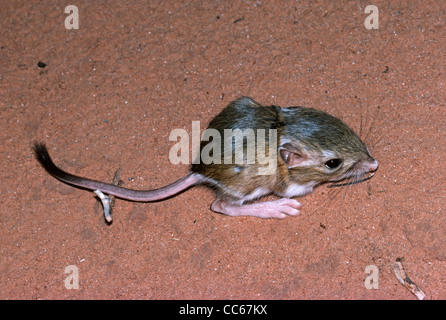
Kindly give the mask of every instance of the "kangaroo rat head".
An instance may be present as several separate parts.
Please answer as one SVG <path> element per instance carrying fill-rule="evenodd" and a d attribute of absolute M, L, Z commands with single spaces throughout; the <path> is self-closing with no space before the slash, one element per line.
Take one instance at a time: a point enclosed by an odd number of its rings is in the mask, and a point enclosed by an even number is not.
<path fill-rule="evenodd" d="M 296 107 L 282 108 L 284 119 L 283 133 L 280 138 L 278 154 L 288 170 L 291 181 L 303 184 L 312 182 L 312 186 L 327 182 L 335 182 L 347 179 L 351 179 L 353 183 L 361 181 L 367 173 L 376 171 L 378 167 L 378 162 L 370 156 L 368 149 L 353 130 L 340 120 L 322 111 L 310 108 Z"/>

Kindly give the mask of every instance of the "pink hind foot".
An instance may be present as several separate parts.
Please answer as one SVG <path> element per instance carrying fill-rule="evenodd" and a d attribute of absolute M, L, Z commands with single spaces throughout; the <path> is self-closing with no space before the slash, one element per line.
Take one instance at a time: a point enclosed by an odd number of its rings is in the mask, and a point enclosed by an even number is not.
<path fill-rule="evenodd" d="M 302 206 L 301 203 L 293 199 L 283 198 L 278 200 L 261 202 L 257 203 L 242 205 L 235 204 L 221 199 L 217 199 L 212 203 L 211 208 L 213 211 L 231 216 L 253 216 L 261 218 L 275 218 L 282 219 L 289 216 L 297 216 L 300 212 L 298 209 Z"/>

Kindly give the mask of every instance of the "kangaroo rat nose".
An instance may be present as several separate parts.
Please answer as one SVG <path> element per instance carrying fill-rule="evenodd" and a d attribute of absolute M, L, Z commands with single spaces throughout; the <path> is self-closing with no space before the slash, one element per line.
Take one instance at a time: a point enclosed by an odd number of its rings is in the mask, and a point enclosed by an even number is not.
<path fill-rule="evenodd" d="M 369 168 L 369 172 L 373 172 L 377 171 L 377 170 L 379 166 L 379 164 L 377 160 L 374 160 L 371 164 L 370 162 Z"/>

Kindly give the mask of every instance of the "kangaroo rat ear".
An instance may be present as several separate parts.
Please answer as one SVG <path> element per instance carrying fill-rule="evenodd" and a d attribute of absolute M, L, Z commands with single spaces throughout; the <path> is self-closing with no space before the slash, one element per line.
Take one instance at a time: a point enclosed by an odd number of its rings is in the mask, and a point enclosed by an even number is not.
<path fill-rule="evenodd" d="M 306 160 L 306 156 L 301 152 L 300 152 L 294 148 L 294 147 L 289 144 L 286 144 L 280 147 L 279 148 L 279 154 L 281 159 L 288 168 L 292 168 L 297 166 L 301 164 L 302 162 Z"/>

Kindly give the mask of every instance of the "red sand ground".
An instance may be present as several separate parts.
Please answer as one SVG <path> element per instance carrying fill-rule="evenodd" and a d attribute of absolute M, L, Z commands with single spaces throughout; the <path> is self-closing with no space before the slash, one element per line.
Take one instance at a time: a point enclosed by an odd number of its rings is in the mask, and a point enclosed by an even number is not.
<path fill-rule="evenodd" d="M 75 1 L 80 13 L 79 30 L 64 29 L 66 15 L 60 1 L 32 1 L 2 1 L 0 13 L 0 55 L 1 196 L 0 230 L 1 234 L 0 299 L 356 299 L 412 299 L 416 298 L 398 282 L 391 269 L 396 259 L 401 257 L 409 277 L 422 288 L 430 299 L 446 299 L 445 183 L 446 128 L 445 1 L 373 1 L 379 9 L 379 30 L 368 30 L 364 27 L 366 1 L 319 1 L 274 3 L 269 1 Z M 31 149 L 33 139 L 45 140 L 57 164 L 74 173 L 110 182 L 117 167 L 126 187 L 143 189 L 162 186 L 186 174 L 189 166 L 169 163 L 169 133 L 176 128 L 191 130 L 192 121 L 200 120 L 203 127 L 233 99 L 245 94 L 265 104 L 302 105 L 322 109 L 340 117 L 361 133 L 381 167 L 372 181 L 334 191 L 321 187 L 303 199 L 303 215 L 279 221 L 244 217 L 232 218 L 211 212 L 208 205 L 214 200 L 213 192 L 201 186 L 161 203 L 138 203 L 116 200 L 113 224 L 106 225 L 98 201 L 92 193 L 66 186 L 49 176 L 34 159 Z M 71 264 L 79 268 L 79 289 L 66 290 L 64 269 Z M 367 289 L 364 284 L 368 264 L 379 267 L 379 289 Z M 38 61 L 47 65 L 39 69 Z"/>

